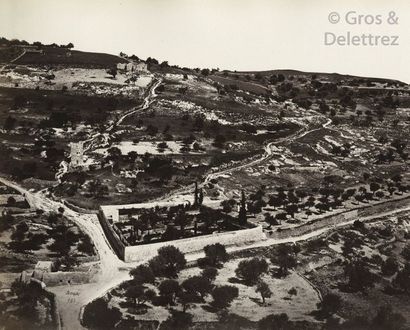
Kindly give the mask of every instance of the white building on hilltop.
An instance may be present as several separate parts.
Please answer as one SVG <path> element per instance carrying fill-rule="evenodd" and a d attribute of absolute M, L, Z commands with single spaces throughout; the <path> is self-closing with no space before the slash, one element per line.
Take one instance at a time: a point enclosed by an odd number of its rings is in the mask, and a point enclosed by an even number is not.
<path fill-rule="evenodd" d="M 126 63 L 118 63 L 117 65 L 117 69 L 119 70 L 123 70 L 129 72 L 145 73 L 148 72 L 148 68 L 146 63 L 144 62 L 134 63 L 136 62 L 130 62 Z"/>

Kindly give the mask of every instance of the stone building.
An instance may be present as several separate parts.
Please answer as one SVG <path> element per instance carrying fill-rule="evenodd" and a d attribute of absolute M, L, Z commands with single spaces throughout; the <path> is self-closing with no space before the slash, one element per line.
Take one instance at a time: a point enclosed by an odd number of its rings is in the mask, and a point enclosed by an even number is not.
<path fill-rule="evenodd" d="M 141 73 L 148 72 L 147 64 L 144 62 L 134 63 L 136 62 L 130 62 L 126 63 L 118 63 L 117 65 L 117 69 L 119 70 L 123 70 L 128 72 L 132 72 Z"/>
<path fill-rule="evenodd" d="M 70 145 L 71 149 L 70 154 L 71 158 L 70 163 L 70 168 L 75 168 L 80 167 L 84 165 L 84 153 L 83 142 L 78 142 L 76 143 L 71 143 Z"/>

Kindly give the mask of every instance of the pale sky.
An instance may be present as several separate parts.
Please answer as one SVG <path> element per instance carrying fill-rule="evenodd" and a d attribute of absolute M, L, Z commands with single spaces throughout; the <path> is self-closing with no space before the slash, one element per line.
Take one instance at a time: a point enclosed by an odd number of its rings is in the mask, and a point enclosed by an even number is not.
<path fill-rule="evenodd" d="M 410 83 L 410 66 L 404 58 L 410 54 L 410 1 L 406 0 L 308 0 L 73 0 L 0 0 L 0 36 L 50 43 L 64 44 L 72 42 L 78 50 L 105 52 L 116 54 L 122 51 L 130 55 L 135 54 L 144 59 L 149 56 L 183 66 L 228 69 L 241 71 L 248 70 L 292 69 L 320 72 L 333 72 L 398 79 Z M 351 34 L 398 35 L 399 46 L 324 46 L 325 31 L 345 36 L 349 30 Z M 382 25 L 350 25 L 345 22 L 345 13 L 355 11 L 359 14 L 382 15 Z M 329 13 L 336 11 L 341 15 L 340 24 L 331 24 L 328 20 Z M 397 25 L 385 22 L 390 11 L 395 11 L 399 19 Z"/>

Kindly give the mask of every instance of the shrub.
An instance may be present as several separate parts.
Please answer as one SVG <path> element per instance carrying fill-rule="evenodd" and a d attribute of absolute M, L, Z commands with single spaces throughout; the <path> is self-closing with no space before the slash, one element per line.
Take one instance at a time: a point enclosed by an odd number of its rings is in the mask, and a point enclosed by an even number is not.
<path fill-rule="evenodd" d="M 149 261 L 149 265 L 153 272 L 157 276 L 163 276 L 172 278 L 177 276 L 180 270 L 184 268 L 186 264 L 186 260 L 184 255 L 179 249 L 173 246 L 164 246 L 158 250 L 158 255 Z"/>
<path fill-rule="evenodd" d="M 206 278 L 211 282 L 213 282 L 215 279 L 218 273 L 218 270 L 216 268 L 207 266 L 209 267 L 205 267 L 202 271 L 201 274 L 202 277 Z"/>
<path fill-rule="evenodd" d="M 383 275 L 390 276 L 394 274 L 398 271 L 399 265 L 396 259 L 392 257 L 388 257 L 381 265 L 381 271 Z"/>
<path fill-rule="evenodd" d="M 154 283 L 155 279 L 155 276 L 151 268 L 147 265 L 139 265 L 131 270 L 129 274 L 133 277 L 134 281 L 141 284 L 148 283 Z"/>
<path fill-rule="evenodd" d="M 140 284 L 136 284 L 129 286 L 125 293 L 125 296 L 133 302 L 134 307 L 138 305 L 144 304 L 147 301 L 152 301 L 156 296 L 156 292 L 150 289 L 146 289 L 145 287 Z"/>
<path fill-rule="evenodd" d="M 377 330 L 400 330 L 408 328 L 405 326 L 406 320 L 401 313 L 395 313 L 390 305 L 388 306 L 384 306 L 379 309 L 376 315 L 372 320 L 370 328 Z"/>
<path fill-rule="evenodd" d="M 213 299 L 212 304 L 215 308 L 222 309 L 229 307 L 230 303 L 236 298 L 238 297 L 239 293 L 239 292 L 238 288 L 234 286 L 225 285 L 223 286 L 219 286 L 213 289 L 212 294 L 211 294 Z"/>
<path fill-rule="evenodd" d="M 210 293 L 212 289 L 212 285 L 210 281 L 206 278 L 201 276 L 192 276 L 187 279 L 182 283 L 182 287 L 184 288 L 187 293 L 193 294 L 197 296 L 199 295 L 202 299 L 209 293 Z"/>
<path fill-rule="evenodd" d="M 335 313 L 340 309 L 341 305 L 341 298 L 337 295 L 332 293 L 328 293 L 323 297 L 322 301 L 317 304 L 317 306 L 321 313 L 323 317 L 329 317 Z"/>
<path fill-rule="evenodd" d="M 175 300 L 176 295 L 180 292 L 181 289 L 179 283 L 176 281 L 171 279 L 167 279 L 163 281 L 162 281 L 159 286 L 158 288 L 161 296 L 168 297 L 170 302 L 173 303 Z"/>
<path fill-rule="evenodd" d="M 369 261 L 374 264 L 377 265 L 382 265 L 383 263 L 383 258 L 378 254 L 372 254 L 372 256 L 371 256 Z"/>
<path fill-rule="evenodd" d="M 259 278 L 263 273 L 267 273 L 269 267 L 265 259 L 253 258 L 251 259 L 243 260 L 239 263 L 237 268 L 235 271 L 236 276 L 242 280 L 248 285 L 252 285 L 256 283 L 259 279 Z"/>
<path fill-rule="evenodd" d="M 85 307 L 82 321 L 84 326 L 91 328 L 104 329 L 110 329 L 114 328 L 115 324 L 121 319 L 121 312 L 116 308 L 109 308 L 107 302 L 102 298 L 98 298 L 89 304 Z"/>
<path fill-rule="evenodd" d="M 192 325 L 192 315 L 188 313 L 183 312 L 174 310 L 170 310 L 171 314 L 165 321 L 160 324 L 159 330 L 174 330 L 176 329 L 181 330 L 190 329 Z"/>
<path fill-rule="evenodd" d="M 403 269 L 398 272 L 394 280 L 393 281 L 394 286 L 402 290 L 408 294 L 410 294 L 410 263 L 407 263 Z"/>
<path fill-rule="evenodd" d="M 410 261 L 410 244 L 407 244 L 403 249 L 401 253 L 401 254 L 406 260 Z"/>
<path fill-rule="evenodd" d="M 307 245 L 306 247 L 308 252 L 312 253 L 325 248 L 328 246 L 327 242 L 322 238 L 318 238 L 320 239 L 315 239 L 308 241 Z"/>
<path fill-rule="evenodd" d="M 291 324 L 287 315 L 287 314 L 283 313 L 281 314 L 272 314 L 261 319 L 258 323 L 258 329 L 260 330 L 285 329 L 289 329 L 291 328 Z"/>
<path fill-rule="evenodd" d="M 293 287 L 288 291 L 289 296 L 290 295 L 295 295 L 296 297 L 297 293 L 297 289 Z"/>
<path fill-rule="evenodd" d="M 217 267 L 219 267 L 230 258 L 226 251 L 225 246 L 219 243 L 215 243 L 217 244 L 208 245 L 204 247 L 204 249 L 205 255 L 207 259 L 206 260 L 210 266 Z"/>
<path fill-rule="evenodd" d="M 11 197 L 8 197 L 7 202 L 7 206 L 12 207 L 16 205 L 16 200 L 13 196 L 9 196 Z"/>
<path fill-rule="evenodd" d="M 266 298 L 270 298 L 272 296 L 272 292 L 269 287 L 267 283 L 262 281 L 261 281 L 257 284 L 256 291 L 258 294 L 259 292 L 262 298 L 263 304 L 265 304 L 265 300 Z"/>
<path fill-rule="evenodd" d="M 356 260 L 347 264 L 344 271 L 348 279 L 348 284 L 351 289 L 357 291 L 363 291 L 368 288 L 373 287 L 375 279 L 373 274 L 370 271 L 363 260 Z"/>
<path fill-rule="evenodd" d="M 271 262 L 278 265 L 279 267 L 279 276 L 283 276 L 287 275 L 289 269 L 291 269 L 295 267 L 297 263 L 295 252 L 291 245 L 280 245 L 273 253 L 271 256 Z"/>

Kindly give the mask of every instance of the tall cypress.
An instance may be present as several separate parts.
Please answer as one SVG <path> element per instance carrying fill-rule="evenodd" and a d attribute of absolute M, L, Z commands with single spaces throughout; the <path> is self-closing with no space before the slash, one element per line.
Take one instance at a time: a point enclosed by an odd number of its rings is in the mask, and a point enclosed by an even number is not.
<path fill-rule="evenodd" d="M 246 200 L 244 191 L 242 189 L 241 197 L 240 208 L 238 217 L 240 225 L 246 225 L 247 223 L 246 206 Z"/>

